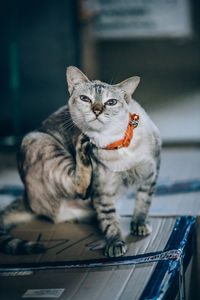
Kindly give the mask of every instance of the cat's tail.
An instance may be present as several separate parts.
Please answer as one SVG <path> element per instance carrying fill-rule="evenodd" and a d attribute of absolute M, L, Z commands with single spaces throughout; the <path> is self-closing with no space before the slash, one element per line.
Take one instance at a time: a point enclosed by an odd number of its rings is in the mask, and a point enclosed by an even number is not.
<path fill-rule="evenodd" d="M 6 207 L 3 211 L 0 211 L 0 252 L 7 254 L 16 255 L 35 254 L 45 252 L 46 248 L 38 242 L 23 240 L 16 238 L 12 237 L 9 233 L 12 228 L 19 224 L 25 223 L 32 220 L 36 218 L 36 215 L 27 208 L 24 203 L 23 198 L 19 198 Z"/>

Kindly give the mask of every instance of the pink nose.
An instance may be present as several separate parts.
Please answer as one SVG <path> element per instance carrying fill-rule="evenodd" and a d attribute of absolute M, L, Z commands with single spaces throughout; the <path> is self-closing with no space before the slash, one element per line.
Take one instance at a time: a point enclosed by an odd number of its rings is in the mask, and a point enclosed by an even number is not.
<path fill-rule="evenodd" d="M 99 116 L 100 115 L 102 111 L 98 109 L 94 109 L 93 111 L 96 116 Z"/>

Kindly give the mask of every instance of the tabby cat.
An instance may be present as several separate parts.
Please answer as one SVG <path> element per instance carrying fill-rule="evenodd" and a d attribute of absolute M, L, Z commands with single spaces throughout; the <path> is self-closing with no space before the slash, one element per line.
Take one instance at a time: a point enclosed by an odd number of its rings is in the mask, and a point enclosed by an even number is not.
<path fill-rule="evenodd" d="M 99 81 L 91 81 L 77 68 L 72 66 L 67 68 L 66 74 L 70 96 L 69 102 L 47 118 L 41 125 L 39 129 L 30 133 L 24 137 L 18 154 L 18 166 L 20 175 L 25 187 L 25 193 L 23 199 L 18 199 L 5 209 L 0 216 L 0 248 L 2 252 L 13 254 L 22 254 L 37 253 L 45 251 L 45 247 L 37 242 L 25 241 L 9 236 L 9 230 L 18 224 L 29 221 L 39 216 L 44 216 L 56 223 L 67 221 L 87 221 L 95 216 L 100 228 L 106 239 L 105 255 L 109 257 L 123 256 L 127 250 L 127 245 L 123 239 L 116 215 L 115 200 L 121 184 L 135 186 L 136 190 L 135 208 L 131 223 L 131 234 L 142 236 L 150 234 L 151 228 L 147 221 L 147 216 L 156 184 L 160 161 L 160 151 L 161 143 L 158 130 L 140 105 L 131 97 L 139 83 L 139 76 L 132 77 L 116 85 L 112 85 Z M 134 114 L 139 122 L 138 126 L 129 118 Z M 128 145 L 123 143 L 128 134 Z M 120 146 L 115 145 L 120 141 Z"/>

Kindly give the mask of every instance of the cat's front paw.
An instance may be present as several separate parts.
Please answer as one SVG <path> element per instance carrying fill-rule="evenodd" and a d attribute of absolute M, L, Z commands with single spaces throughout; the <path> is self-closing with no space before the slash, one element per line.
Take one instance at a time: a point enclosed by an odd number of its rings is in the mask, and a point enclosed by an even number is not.
<path fill-rule="evenodd" d="M 89 138 L 83 134 L 80 134 L 78 138 L 76 146 L 76 191 L 78 196 L 82 199 L 86 199 L 89 197 L 91 184 L 92 172 L 92 165 L 90 157 L 90 149 L 91 145 L 89 141 Z"/>
<path fill-rule="evenodd" d="M 137 236 L 146 236 L 150 234 L 151 234 L 152 230 L 151 226 L 147 223 L 144 221 L 136 221 L 132 220 L 131 225 L 131 234 Z"/>
<path fill-rule="evenodd" d="M 121 240 L 112 240 L 114 241 L 109 241 L 106 246 L 105 250 L 104 255 L 108 257 L 119 257 L 125 255 L 125 254 L 127 251 L 127 246 L 125 242 Z"/>
<path fill-rule="evenodd" d="M 90 153 L 90 147 L 91 145 L 89 141 L 89 138 L 83 134 L 81 134 L 78 138 L 76 149 L 81 161 L 85 166 L 89 166 L 91 163 L 90 156 L 89 151 Z"/>

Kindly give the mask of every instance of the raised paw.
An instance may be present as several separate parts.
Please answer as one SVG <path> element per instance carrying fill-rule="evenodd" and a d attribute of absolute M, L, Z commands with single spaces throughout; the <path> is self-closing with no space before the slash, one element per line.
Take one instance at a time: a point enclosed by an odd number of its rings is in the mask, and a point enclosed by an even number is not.
<path fill-rule="evenodd" d="M 90 145 L 89 138 L 86 136 L 82 134 L 78 137 L 77 146 L 77 152 L 79 155 L 81 162 L 86 166 L 88 166 L 91 162 L 89 153 L 90 151 Z"/>
<path fill-rule="evenodd" d="M 92 165 L 90 157 L 90 143 L 88 137 L 82 134 L 78 136 L 78 138 L 76 146 L 76 177 L 75 175 L 76 189 L 77 195 L 82 199 L 86 199 L 89 197 L 90 191 L 91 182 L 92 174 Z"/>
<path fill-rule="evenodd" d="M 111 241 L 107 243 L 105 250 L 104 255 L 108 257 L 119 257 L 125 255 L 125 254 L 127 251 L 127 246 L 125 242 L 121 240 L 113 240 L 115 241 Z"/>
<path fill-rule="evenodd" d="M 152 230 L 151 226 L 147 223 L 143 221 L 144 222 L 138 221 L 136 222 L 132 220 L 131 225 L 131 234 L 132 234 L 136 236 L 144 236 L 149 235 L 152 231 Z"/>

